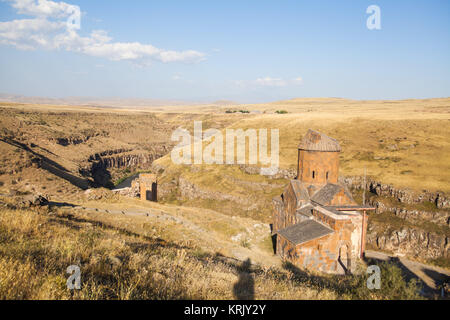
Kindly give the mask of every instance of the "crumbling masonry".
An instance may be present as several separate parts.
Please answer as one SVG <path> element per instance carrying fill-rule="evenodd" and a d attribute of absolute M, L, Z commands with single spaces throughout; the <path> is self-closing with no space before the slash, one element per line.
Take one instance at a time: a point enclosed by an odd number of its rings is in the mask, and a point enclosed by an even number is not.
<path fill-rule="evenodd" d="M 156 174 L 146 173 L 144 173 L 139 175 L 139 184 L 140 196 L 141 200 L 143 200 L 157 202 L 157 178 Z"/>

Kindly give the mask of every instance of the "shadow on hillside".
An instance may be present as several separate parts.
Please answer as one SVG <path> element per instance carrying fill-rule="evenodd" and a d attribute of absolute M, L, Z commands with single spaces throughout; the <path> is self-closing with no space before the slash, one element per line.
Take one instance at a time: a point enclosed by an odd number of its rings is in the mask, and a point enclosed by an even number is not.
<path fill-rule="evenodd" d="M 250 258 L 246 259 L 238 268 L 239 276 L 238 281 L 234 284 L 233 288 L 233 292 L 234 296 L 237 300 L 254 300 L 255 296 L 253 275 L 251 273 L 251 262 Z"/>
<path fill-rule="evenodd" d="M 438 288 L 442 287 L 443 284 L 450 281 L 450 277 L 445 274 L 439 272 L 431 269 L 426 268 L 422 268 L 421 271 L 433 280 L 435 287 Z"/>
<path fill-rule="evenodd" d="M 94 164 L 91 170 L 91 174 L 93 178 L 95 183 L 94 187 L 104 187 L 110 189 L 114 189 L 115 187 L 113 182 L 112 181 L 112 176 L 109 170 L 102 165 L 101 163 L 96 163 L 98 164 Z"/>
<path fill-rule="evenodd" d="M 434 283 L 435 289 L 432 289 L 431 295 L 432 294 L 436 297 L 444 298 L 448 298 L 448 294 L 445 293 L 445 289 L 443 292 L 442 289 L 445 283 L 449 283 L 450 281 L 450 277 L 445 274 L 439 272 L 428 268 L 422 268 L 421 271 L 427 276 L 432 279 L 433 283 Z"/>
<path fill-rule="evenodd" d="M 1 141 L 30 153 L 36 157 L 40 163 L 39 164 L 41 168 L 59 177 L 80 188 L 84 190 L 89 188 L 90 184 L 88 180 L 80 178 L 70 174 L 68 170 L 56 162 L 52 160 L 41 154 L 34 151 L 29 147 L 27 145 L 7 137 L 2 137 L 0 140 Z"/>
<path fill-rule="evenodd" d="M 277 251 L 276 253 L 277 235 L 276 233 L 273 233 L 273 224 L 270 224 L 271 237 L 272 243 L 273 254 L 276 255 Z"/>
<path fill-rule="evenodd" d="M 367 258 L 365 259 L 369 265 L 375 264 L 379 264 L 383 262 L 388 262 L 393 264 L 400 268 L 402 272 L 404 279 L 408 282 L 414 279 L 416 280 L 420 288 L 421 288 L 420 293 L 422 296 L 429 297 L 435 297 L 439 292 L 433 288 L 429 286 L 413 272 L 397 257 L 391 257 L 387 260 L 372 258 Z M 422 268 L 422 272 L 423 272 L 434 280 L 435 278 L 433 273 L 440 274 L 430 269 Z M 446 276 L 441 274 L 439 275 Z"/>
<path fill-rule="evenodd" d="M 69 203 L 63 202 L 59 202 L 49 201 L 48 205 L 51 207 L 59 207 L 57 208 L 64 207 L 68 207 L 72 208 L 77 207 L 76 205 Z"/>
<path fill-rule="evenodd" d="M 293 264 L 287 261 L 283 262 L 283 268 L 293 274 L 293 279 L 303 283 L 306 283 L 311 286 L 322 289 L 327 289 L 335 292 L 339 295 L 346 294 L 348 286 L 344 284 L 346 284 L 351 276 L 347 275 L 332 275 L 322 276 L 317 274 L 313 274 L 301 269 L 297 267 Z"/>
<path fill-rule="evenodd" d="M 145 248 L 146 249 L 153 250 L 159 247 L 178 249 L 189 249 L 188 247 L 176 244 L 177 243 L 169 242 L 160 238 L 156 238 L 144 235 L 116 226 L 109 224 L 96 220 L 90 220 L 77 217 L 71 214 L 65 214 L 50 218 L 50 221 L 76 230 L 80 230 L 80 224 L 90 224 L 96 227 L 106 230 L 110 230 L 118 232 L 123 235 L 129 236 L 137 239 L 140 238 L 150 242 L 149 244 L 129 242 L 128 245 L 137 251 Z"/>
<path fill-rule="evenodd" d="M 338 276 L 326 276 L 314 275 L 308 272 L 302 270 L 289 262 L 283 262 L 283 269 L 291 272 L 291 275 L 280 270 L 274 269 L 267 270 L 262 268 L 258 265 L 251 265 L 250 258 L 243 262 L 235 258 L 226 257 L 219 253 L 213 255 L 208 255 L 198 260 L 203 261 L 212 261 L 223 264 L 229 268 L 236 270 L 239 274 L 239 278 L 233 287 L 233 294 L 236 299 L 246 300 L 255 299 L 254 280 L 255 276 L 267 276 L 272 277 L 278 281 L 287 283 L 294 280 L 305 284 L 318 290 L 329 289 L 339 294 L 347 293 L 349 284 L 351 277 L 342 275 Z"/>

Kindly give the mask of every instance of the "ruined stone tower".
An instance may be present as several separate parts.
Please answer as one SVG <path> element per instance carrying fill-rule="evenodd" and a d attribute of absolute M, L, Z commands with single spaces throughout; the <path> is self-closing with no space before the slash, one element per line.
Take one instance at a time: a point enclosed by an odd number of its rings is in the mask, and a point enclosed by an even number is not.
<path fill-rule="evenodd" d="M 139 182 L 140 196 L 141 200 L 143 200 L 157 202 L 157 175 L 148 173 L 144 173 L 139 175 Z"/>

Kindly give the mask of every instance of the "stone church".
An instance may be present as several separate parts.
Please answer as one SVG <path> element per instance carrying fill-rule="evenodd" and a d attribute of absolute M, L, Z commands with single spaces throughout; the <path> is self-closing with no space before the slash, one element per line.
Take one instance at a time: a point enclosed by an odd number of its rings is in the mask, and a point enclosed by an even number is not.
<path fill-rule="evenodd" d="M 276 239 L 276 251 L 279 256 L 297 266 L 303 268 L 329 273 L 343 274 L 353 272 L 355 265 L 355 261 L 364 257 L 367 218 L 366 211 L 375 209 L 369 207 L 358 205 L 346 187 L 338 182 L 340 144 L 336 140 L 314 130 L 309 130 L 300 143 L 298 149 L 297 177 L 288 184 L 282 195 L 274 198 L 273 225 L 272 231 Z"/>

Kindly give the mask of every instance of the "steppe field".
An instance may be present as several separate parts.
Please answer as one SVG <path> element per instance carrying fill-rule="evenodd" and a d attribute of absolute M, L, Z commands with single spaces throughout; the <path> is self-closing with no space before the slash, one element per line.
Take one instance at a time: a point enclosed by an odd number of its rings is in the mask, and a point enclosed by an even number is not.
<path fill-rule="evenodd" d="M 280 195 L 288 181 L 283 175 L 274 178 L 251 173 L 245 165 L 175 165 L 169 154 L 177 142 L 170 139 L 172 134 L 179 126 L 192 132 L 194 121 L 202 121 L 203 129 L 280 129 L 280 169 L 290 171 L 296 168 L 298 143 L 308 129 L 314 129 L 338 140 L 341 144 L 340 173 L 341 177 L 362 177 L 366 171 L 367 179 L 419 194 L 426 192 L 450 195 L 450 98 L 420 100 L 382 101 L 366 101 L 331 98 L 302 98 L 262 104 L 238 104 L 231 103 L 154 107 L 120 107 L 52 105 L 0 103 L 0 299 L 228 299 L 232 298 L 281 299 L 397 299 L 418 298 L 415 284 L 402 279 L 400 269 L 388 263 L 382 266 L 391 282 L 385 291 L 371 292 L 364 288 L 365 274 L 342 277 L 320 275 L 294 269 L 274 256 L 270 232 L 272 196 Z M 448 240 L 450 233 L 448 222 L 402 219 L 392 213 L 369 216 L 374 229 L 393 230 L 411 227 L 444 238 L 446 255 L 434 257 L 418 254 L 405 255 L 412 260 L 438 266 L 443 273 L 449 271 Z M 152 172 L 158 175 L 159 203 L 146 202 L 111 191 L 141 172 Z M 403 204 L 396 200 L 368 194 L 368 198 L 402 209 L 431 212 L 434 216 L 448 216 L 449 209 L 437 208 L 433 203 Z M 65 287 L 67 265 L 83 264 L 83 290 L 71 293 Z M 30 205 L 28 198 L 41 194 L 50 202 L 48 206 Z M 362 202 L 361 190 L 354 190 L 355 200 Z"/>

